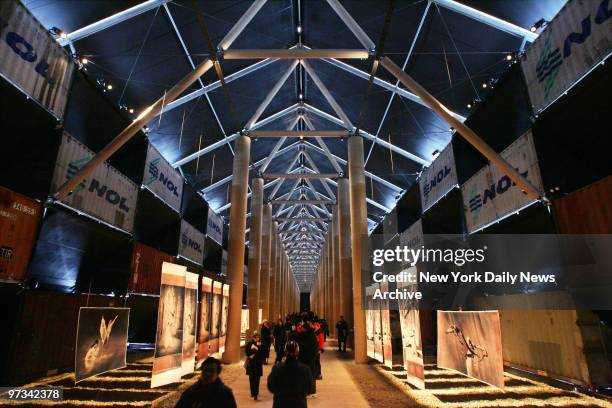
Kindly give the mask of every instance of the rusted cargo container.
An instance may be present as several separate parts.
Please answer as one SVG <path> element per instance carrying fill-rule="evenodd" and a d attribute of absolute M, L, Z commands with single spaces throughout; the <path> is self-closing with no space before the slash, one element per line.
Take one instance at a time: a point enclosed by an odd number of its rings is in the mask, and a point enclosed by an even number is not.
<path fill-rule="evenodd" d="M 123 306 L 122 302 L 119 298 L 103 296 L 67 294 L 39 291 L 27 291 L 20 296 L 16 324 L 8 359 L 8 363 L 4 375 L 4 383 L 12 385 L 22 384 L 44 376 L 56 374 L 74 369 L 74 352 L 79 308 L 86 306 Z"/>
<path fill-rule="evenodd" d="M 161 270 L 163 262 L 167 262 L 174 263 L 176 258 L 161 251 L 138 242 L 134 242 L 131 265 L 131 275 L 129 283 L 129 293 L 142 294 L 158 295 L 160 290 L 161 278 Z"/>
<path fill-rule="evenodd" d="M 553 201 L 553 206 L 556 220 L 559 232 L 565 234 L 608 234 L 612 233 L 612 175 L 567 195 L 562 198 Z"/>
<path fill-rule="evenodd" d="M 24 280 L 33 249 L 41 217 L 42 209 L 41 204 L 26 197 L 0 186 L 0 280 L 20 282 Z"/>

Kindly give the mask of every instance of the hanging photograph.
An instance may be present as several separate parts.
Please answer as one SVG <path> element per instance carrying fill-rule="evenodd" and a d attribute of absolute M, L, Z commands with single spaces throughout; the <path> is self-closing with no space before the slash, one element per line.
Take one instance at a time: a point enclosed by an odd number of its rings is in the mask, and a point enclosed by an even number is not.
<path fill-rule="evenodd" d="M 402 340 L 404 367 L 407 373 L 407 381 L 412 385 L 420 389 L 425 389 L 424 365 L 420 321 L 420 313 L 418 307 L 418 301 L 414 299 L 407 300 L 398 300 L 400 315 L 400 320 L 402 336 Z M 402 282 L 398 284 L 398 288 L 413 291 L 417 291 L 416 284 Z"/>
<path fill-rule="evenodd" d="M 196 337 L 198 290 L 198 274 L 187 272 L 185 282 L 184 310 L 183 327 L 182 363 L 182 375 L 186 375 L 193 372 L 195 367 Z"/>
<path fill-rule="evenodd" d="M 499 311 L 477 311 L 471 312 L 437 311 L 437 318 L 438 324 L 437 363 L 438 367 L 455 370 L 483 382 L 502 389 L 504 388 L 504 381 L 501 330 Z"/>
<path fill-rule="evenodd" d="M 220 335 L 219 342 L 219 352 L 222 353 L 225 351 L 225 345 L 227 325 L 228 314 L 229 300 L 229 285 L 224 284 L 222 289 L 221 314 L 221 318 L 219 331 Z"/>
<path fill-rule="evenodd" d="M 182 373 L 182 351 L 185 286 L 186 267 L 165 262 L 162 266 L 162 272 L 155 349 L 151 384 L 152 388 L 180 381 Z"/>
<path fill-rule="evenodd" d="M 220 329 L 221 315 L 222 293 L 222 283 L 214 281 L 213 284 L 212 303 L 211 310 L 211 320 L 210 341 L 210 345 L 209 350 L 210 354 L 218 354 L 220 347 L 219 338 L 220 334 L 219 327 Z"/>
<path fill-rule="evenodd" d="M 197 360 L 199 365 L 209 356 L 209 346 L 211 331 L 211 319 L 212 285 L 212 279 L 203 276 L 201 287 L 201 297 L 199 321 L 198 327 L 199 329 L 198 343 Z"/>
<path fill-rule="evenodd" d="M 91 377 L 97 375 L 126 366 L 126 357 L 130 308 L 90 307 L 81 307 L 79 311 L 75 355 L 75 381 L 78 382 Z"/>

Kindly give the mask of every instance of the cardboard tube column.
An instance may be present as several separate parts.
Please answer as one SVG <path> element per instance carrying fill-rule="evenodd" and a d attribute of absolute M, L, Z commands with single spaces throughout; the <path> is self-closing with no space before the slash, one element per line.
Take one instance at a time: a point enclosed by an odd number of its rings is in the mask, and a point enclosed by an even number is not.
<path fill-rule="evenodd" d="M 338 208 L 339 240 L 339 260 L 340 294 L 341 306 L 339 314 L 344 316 L 350 328 L 353 328 L 352 278 L 351 249 L 350 203 L 349 192 L 349 182 L 348 178 L 342 178 L 338 180 Z"/>
<path fill-rule="evenodd" d="M 248 266 L 248 277 L 247 300 L 249 311 L 249 328 L 246 339 L 250 340 L 252 331 L 258 328 L 258 315 L 260 292 L 261 243 L 261 234 L 263 210 L 263 187 L 264 183 L 263 178 L 252 178 L 251 214 L 250 221 L 250 240 Z"/>
<path fill-rule="evenodd" d="M 330 325 L 333 320 L 334 316 L 334 310 L 333 306 L 334 304 L 333 281 L 333 232 L 331 222 L 328 228 L 328 255 L 327 259 L 328 263 L 327 270 L 327 278 L 326 283 L 328 295 L 328 304 L 329 308 L 326 320 Z"/>
<path fill-rule="evenodd" d="M 262 228 L 262 248 L 261 265 L 260 280 L 261 284 L 260 295 L 261 299 L 260 306 L 262 309 L 262 319 L 269 319 L 270 281 L 270 275 L 272 235 L 271 236 L 272 226 L 272 204 L 269 203 L 264 205 L 263 211 Z"/>
<path fill-rule="evenodd" d="M 362 305 L 362 271 L 368 259 L 367 252 L 367 212 L 363 141 L 362 136 L 351 136 L 348 140 L 348 162 L 350 193 L 350 207 L 352 255 L 353 302 L 355 363 L 366 363 L 368 360 L 366 352 L 366 339 L 365 314 Z"/>
<path fill-rule="evenodd" d="M 341 307 L 340 279 L 339 274 L 339 231 L 338 208 L 336 204 L 332 209 L 333 216 L 332 220 L 333 236 L 333 298 L 334 304 L 333 311 L 333 315 L 331 319 L 330 324 L 334 334 L 337 335 L 335 328 L 335 325 L 339 318 Z"/>
<path fill-rule="evenodd" d="M 248 184 L 250 153 L 250 138 L 241 135 L 236 141 L 233 168 L 233 177 L 231 189 L 231 200 L 229 234 L 228 263 L 227 268 L 230 287 L 226 341 L 226 348 L 221 359 L 226 363 L 237 363 L 240 359 L 240 343 L 242 304 L 245 240 L 247 205 Z"/>
<path fill-rule="evenodd" d="M 271 323 L 275 323 L 276 319 L 275 309 L 276 305 L 276 284 L 277 264 L 277 260 L 279 251 L 278 236 L 277 231 L 278 223 L 274 221 L 271 228 L 271 252 L 269 286 L 269 311 L 268 318 Z"/>

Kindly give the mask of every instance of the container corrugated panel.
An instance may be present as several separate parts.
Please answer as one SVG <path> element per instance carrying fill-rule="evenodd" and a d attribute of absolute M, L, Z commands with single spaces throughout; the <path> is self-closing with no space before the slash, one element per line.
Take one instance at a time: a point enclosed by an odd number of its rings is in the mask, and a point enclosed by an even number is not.
<path fill-rule="evenodd" d="M 163 262 L 175 263 L 175 257 L 153 248 L 138 242 L 134 242 L 131 265 L 131 275 L 129 283 L 129 292 L 137 294 L 147 294 L 156 295 L 160 293 L 161 277 L 161 270 Z"/>
<path fill-rule="evenodd" d="M 612 233 L 612 175 L 570 194 L 562 198 L 553 201 L 553 206 L 559 232 L 566 234 L 608 234 Z"/>
<path fill-rule="evenodd" d="M 74 354 L 78 314 L 79 308 L 86 306 L 114 306 L 118 305 L 116 298 L 106 296 L 66 294 L 38 291 L 28 291 L 21 295 L 19 311 L 5 376 L 9 384 L 13 385 L 25 383 L 44 376 L 74 370 Z"/>
<path fill-rule="evenodd" d="M 429 167 L 424 170 L 419 180 L 419 184 L 421 196 L 422 209 L 424 213 L 450 190 L 458 184 L 457 172 L 455 164 L 455 158 L 452 143 L 449 143 L 446 147 L 432 163 Z"/>
<path fill-rule="evenodd" d="M 184 183 L 183 179 L 180 175 L 163 157 L 152 145 L 149 144 L 145 165 L 143 180 L 143 185 L 164 201 L 167 204 L 178 212 L 181 210 L 181 200 L 183 192 L 183 187 Z"/>
<path fill-rule="evenodd" d="M 531 197 L 525 194 L 503 173 L 494 164 L 489 164 L 478 172 L 461 187 L 464 204 L 465 217 L 469 233 L 473 232 L 501 218 L 530 204 L 534 201 Z M 528 131 L 500 154 L 507 162 L 513 166 L 539 191 L 543 191 L 543 187 L 538 162 L 538 158 L 534 146 L 532 132 Z"/>
<path fill-rule="evenodd" d="M 562 310 L 551 310 L 562 304 L 567 304 L 572 302 L 567 293 L 561 292 L 540 293 L 482 297 L 476 300 L 476 306 L 482 309 L 499 309 L 502 332 L 504 361 L 508 365 L 528 370 L 544 376 L 561 379 L 586 386 L 592 386 L 594 382 L 605 385 L 610 379 L 609 369 L 602 372 L 601 366 L 589 363 L 589 358 L 596 350 L 600 360 L 604 360 L 602 349 L 594 350 L 584 341 L 595 334 L 599 343 L 603 342 L 602 335 L 597 324 L 593 326 L 595 330 L 585 330 L 582 326 L 587 320 L 598 321 L 592 311 Z M 517 310 L 512 305 L 522 304 L 525 309 Z"/>
<path fill-rule="evenodd" d="M 60 120 L 63 116 L 71 82 L 75 67 L 70 57 L 28 10 L 18 0 L 5 0 L 0 2 L 0 68 L 0 74 L 22 91 L 48 110 Z"/>
<path fill-rule="evenodd" d="M 540 112 L 553 102 L 584 75 L 594 66 L 608 56 L 612 50 L 612 14 L 609 12 L 609 0 L 570 0 L 560 11 L 539 36 L 537 40 L 528 48 L 521 63 L 528 87 L 532 104 L 535 112 Z"/>
<path fill-rule="evenodd" d="M 111 166 L 105 163 L 96 168 L 93 174 L 81 184 L 69 195 L 62 201 L 69 206 L 102 220 L 118 228 L 129 232 L 133 232 L 134 218 L 138 193 L 138 186 Z M 75 175 L 77 171 L 87 164 L 94 155 L 92 151 L 72 137 L 65 133 L 59 151 L 52 183 L 52 191 L 55 191 L 66 181 Z"/>
<path fill-rule="evenodd" d="M 204 234 L 199 231 L 187 222 L 185 220 L 181 220 L 181 228 L 178 249 L 178 254 L 192 261 L 201 266 L 204 260 Z"/>
<path fill-rule="evenodd" d="M 26 197 L 0 186 L 0 280 L 15 281 L 20 281 L 24 280 L 33 249 L 42 212 L 41 204 Z"/>

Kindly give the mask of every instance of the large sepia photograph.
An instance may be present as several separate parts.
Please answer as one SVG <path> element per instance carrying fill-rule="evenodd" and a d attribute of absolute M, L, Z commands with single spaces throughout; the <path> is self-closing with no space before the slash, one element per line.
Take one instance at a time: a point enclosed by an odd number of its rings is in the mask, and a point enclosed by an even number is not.
<path fill-rule="evenodd" d="M 468 312 L 464 311 L 456 312 L 438 311 L 438 366 L 458 371 L 468 376 L 499 388 L 504 388 L 504 381 L 501 330 L 499 311 L 480 311 Z"/>
<path fill-rule="evenodd" d="M 75 380 L 78 382 L 90 377 L 116 369 L 125 367 L 128 335 L 129 317 L 130 308 L 90 307 L 82 307 L 79 311 L 75 356 Z"/>
<path fill-rule="evenodd" d="M 162 273 L 155 349 L 151 388 L 178 381 L 181 379 L 182 357 L 183 329 L 186 267 L 164 262 L 162 268 Z"/>
<path fill-rule="evenodd" d="M 194 371 L 195 365 L 196 337 L 197 313 L 198 275 L 193 273 L 187 272 L 186 277 L 184 307 L 182 350 L 182 374 L 185 375 Z"/>

